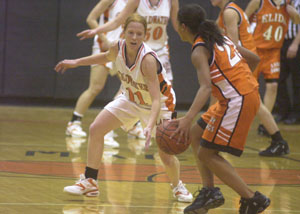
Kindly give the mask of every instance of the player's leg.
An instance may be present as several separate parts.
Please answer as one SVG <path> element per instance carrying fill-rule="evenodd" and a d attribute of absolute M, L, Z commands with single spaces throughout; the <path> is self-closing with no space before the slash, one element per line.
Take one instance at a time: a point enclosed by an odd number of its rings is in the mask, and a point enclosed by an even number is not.
<path fill-rule="evenodd" d="M 185 186 L 180 179 L 180 163 L 178 159 L 175 155 L 171 155 L 167 154 L 161 150 L 159 148 L 159 154 L 167 174 L 171 182 L 171 186 L 173 190 L 173 195 L 178 201 L 183 202 L 191 202 L 193 198 L 192 194 L 187 190 Z"/>
<path fill-rule="evenodd" d="M 284 155 L 289 153 L 289 148 L 288 144 L 283 138 L 277 125 L 273 116 L 263 103 L 261 103 L 260 108 L 258 114 L 259 118 L 263 125 L 265 127 L 272 139 L 271 144 L 269 147 L 259 153 L 259 155 L 264 156 L 279 156 Z"/>
<path fill-rule="evenodd" d="M 64 192 L 71 194 L 78 195 L 95 196 L 99 196 L 98 183 L 97 185 L 98 170 L 100 166 L 103 154 L 104 144 L 104 137 L 106 133 L 119 127 L 123 124 L 115 115 L 108 111 L 109 110 L 103 109 L 98 115 L 90 126 L 90 130 L 88 144 L 88 152 L 87 165 L 85 169 L 85 173 L 80 176 L 80 180 L 75 183 L 75 185 L 65 187 Z"/>
<path fill-rule="evenodd" d="M 277 93 L 278 83 L 276 82 L 270 82 L 266 81 L 266 88 L 264 98 L 263 100 L 264 104 L 269 111 L 272 112 L 276 99 Z"/>
<path fill-rule="evenodd" d="M 101 65 L 94 65 L 91 69 L 89 86 L 88 89 L 83 92 L 78 99 L 75 108 L 71 121 L 68 124 L 67 131 L 66 129 L 66 134 L 75 137 L 86 137 L 86 133 L 82 130 L 81 125 L 81 119 L 94 100 L 96 96 L 100 93 L 105 85 L 106 80 L 108 75 L 108 70 L 105 66 Z"/>

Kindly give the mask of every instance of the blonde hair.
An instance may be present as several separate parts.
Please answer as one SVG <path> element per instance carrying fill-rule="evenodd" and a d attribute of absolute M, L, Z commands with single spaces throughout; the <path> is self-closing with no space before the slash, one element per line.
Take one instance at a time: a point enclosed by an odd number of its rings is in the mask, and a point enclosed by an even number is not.
<path fill-rule="evenodd" d="M 133 22 L 137 22 L 142 24 L 144 27 L 144 31 L 146 34 L 147 28 L 147 22 L 145 18 L 137 13 L 133 13 L 133 14 L 129 16 L 126 20 L 124 24 L 124 31 L 126 30 L 129 24 L 129 23 Z"/>

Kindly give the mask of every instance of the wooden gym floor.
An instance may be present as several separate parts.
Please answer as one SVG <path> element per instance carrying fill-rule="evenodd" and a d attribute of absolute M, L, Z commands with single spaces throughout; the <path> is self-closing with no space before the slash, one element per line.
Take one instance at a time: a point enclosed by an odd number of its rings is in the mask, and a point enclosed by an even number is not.
<path fill-rule="evenodd" d="M 169 183 L 158 156 L 156 144 L 154 142 L 148 151 L 144 153 L 142 140 L 128 138 L 126 133 L 118 129 L 116 139 L 121 145 L 120 149 L 112 149 L 106 148 L 99 178 L 100 196 L 96 198 L 90 198 L 68 195 L 62 192 L 64 186 L 73 184 L 84 170 L 85 165 L 87 144 L 86 139 L 77 139 L 64 136 L 66 125 L 72 113 L 72 109 L 66 108 L 55 108 L 0 106 L 0 214 L 55 214 L 59 213 L 68 214 L 175 214 L 182 213 L 187 204 L 177 202 L 173 199 Z M 267 158 L 258 156 L 258 151 L 268 146 L 270 139 L 256 135 L 256 129 L 259 121 L 255 120 L 248 138 L 247 147 L 240 159 L 227 154 L 223 154 L 236 168 L 238 172 L 253 190 L 257 190 L 269 196 L 273 202 L 265 213 L 280 214 L 296 214 L 300 212 L 300 125 L 289 126 L 280 124 L 281 132 L 290 145 L 291 154 L 278 158 Z M 201 181 L 195 166 L 190 148 L 185 152 L 177 157 L 181 160 L 181 178 L 191 192 L 195 192 L 201 185 Z M 217 209 L 209 211 L 209 213 L 220 214 L 238 213 L 239 201 L 239 196 L 216 178 L 217 185 L 221 188 L 226 200 L 224 205 Z M 87 131 L 89 125 L 100 110 L 93 109 L 88 111 L 83 121 L 83 128 Z"/>

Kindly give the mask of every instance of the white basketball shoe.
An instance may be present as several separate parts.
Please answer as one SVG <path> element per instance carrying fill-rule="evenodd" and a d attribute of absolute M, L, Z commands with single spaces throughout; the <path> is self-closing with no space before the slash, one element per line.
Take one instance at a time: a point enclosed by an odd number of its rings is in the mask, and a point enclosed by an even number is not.
<path fill-rule="evenodd" d="M 99 195 L 99 193 L 97 181 L 91 178 L 85 178 L 85 175 L 81 173 L 80 178 L 74 185 L 64 187 L 64 192 L 74 195 L 84 195 L 90 197 L 95 197 Z"/>
<path fill-rule="evenodd" d="M 86 132 L 83 131 L 81 125 L 81 121 L 75 121 L 71 122 L 72 121 L 68 122 L 68 125 L 66 131 L 66 135 L 74 137 L 85 137 L 87 136 Z"/>
<path fill-rule="evenodd" d="M 128 135 L 129 137 L 133 137 L 141 139 L 146 139 L 146 137 L 143 132 L 143 128 L 140 122 L 138 122 L 133 128 L 128 131 Z"/>
<path fill-rule="evenodd" d="M 186 189 L 185 184 L 183 184 L 181 180 L 180 180 L 177 186 L 175 187 L 173 187 L 172 183 L 171 186 L 173 190 L 173 194 L 174 198 L 175 198 L 180 202 L 192 202 L 193 198 L 192 194 Z"/>

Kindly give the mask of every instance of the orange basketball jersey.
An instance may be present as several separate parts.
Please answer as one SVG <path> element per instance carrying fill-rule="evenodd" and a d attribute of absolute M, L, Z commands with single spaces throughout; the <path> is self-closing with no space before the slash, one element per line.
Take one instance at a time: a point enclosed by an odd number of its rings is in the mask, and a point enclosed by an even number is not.
<path fill-rule="evenodd" d="M 260 7 L 254 15 L 254 19 L 252 19 L 256 21 L 252 24 L 254 24 L 255 28 L 253 33 L 256 46 L 260 49 L 281 48 L 282 44 L 284 40 L 284 37 L 288 29 L 289 18 L 289 14 L 287 12 L 286 7 L 287 3 L 285 0 L 278 6 L 271 0 L 261 0 Z"/>
<path fill-rule="evenodd" d="M 221 12 L 220 12 L 218 20 L 219 20 L 218 24 L 220 28 L 221 28 L 226 32 L 224 21 L 224 10 L 228 9 L 232 9 L 236 11 L 238 13 L 239 17 L 238 29 L 239 31 L 239 41 L 240 45 L 253 52 L 256 52 L 256 48 L 250 26 L 247 15 L 245 13 L 238 5 L 232 2 L 229 2 Z"/>
<path fill-rule="evenodd" d="M 226 100 L 230 99 L 237 96 L 245 95 L 251 92 L 257 88 L 258 84 L 246 62 L 242 57 L 231 40 L 224 35 L 225 43 L 221 46 L 215 44 L 213 49 L 211 58 L 210 62 L 210 72 L 212 84 L 212 93 L 219 101 Z M 205 43 L 199 35 L 195 41 L 193 45 L 193 49 L 200 45 L 204 46 Z"/>

